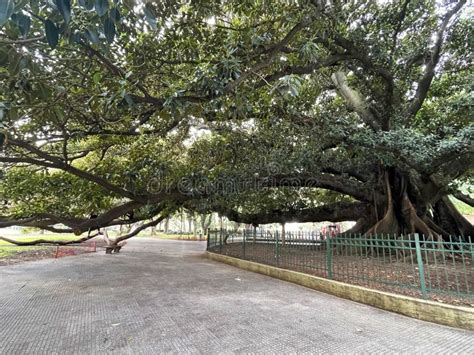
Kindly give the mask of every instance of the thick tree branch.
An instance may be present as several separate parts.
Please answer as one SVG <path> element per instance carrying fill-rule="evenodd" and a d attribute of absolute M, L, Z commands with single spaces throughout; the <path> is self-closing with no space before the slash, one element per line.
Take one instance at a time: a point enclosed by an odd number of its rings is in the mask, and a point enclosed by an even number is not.
<path fill-rule="evenodd" d="M 329 67 L 335 65 L 340 62 L 353 59 L 352 55 L 344 54 L 335 54 L 322 59 L 314 63 L 303 66 L 287 66 L 276 72 L 272 74 L 266 76 L 259 82 L 255 86 L 255 88 L 259 88 L 279 79 L 289 75 L 300 75 L 311 74 L 316 70 L 325 67 Z"/>
<path fill-rule="evenodd" d="M 230 94 L 244 81 L 249 77 L 259 71 L 271 65 L 275 57 L 280 53 L 285 50 L 288 44 L 298 33 L 312 22 L 314 21 L 314 18 L 308 16 L 293 27 L 280 42 L 273 46 L 267 51 L 262 52 L 262 54 L 266 54 L 266 58 L 241 74 L 239 78 L 231 82 L 225 87 L 224 92 L 216 95 L 198 96 L 189 96 L 185 95 L 174 98 L 174 100 L 181 102 L 198 103 L 204 103 L 224 94 Z M 130 95 L 134 102 L 139 103 L 147 103 L 152 104 L 158 108 L 163 108 L 166 100 L 162 98 L 158 98 L 145 94 L 144 96 Z M 109 61 L 109 63 L 105 62 L 107 66 L 109 66 L 111 71 L 120 74 L 120 69 L 116 67 Z"/>
<path fill-rule="evenodd" d="M 345 74 L 339 71 L 332 75 L 332 79 L 341 94 L 348 104 L 359 116 L 368 126 L 375 130 L 379 130 L 381 128 L 377 122 L 376 117 L 369 111 L 367 103 L 363 100 L 358 92 L 349 87 Z"/>
<path fill-rule="evenodd" d="M 68 164 L 62 159 L 49 154 L 25 142 L 10 138 L 9 140 L 9 144 L 25 149 L 30 152 L 45 160 L 45 161 L 29 158 L 16 158 L 0 157 L 0 161 L 7 162 L 21 162 L 59 169 L 72 174 L 86 180 L 93 182 L 109 191 L 114 192 L 121 196 L 140 201 L 144 200 L 143 196 L 138 196 L 122 188 L 110 183 L 104 179 L 98 176 L 77 168 Z"/>
<path fill-rule="evenodd" d="M 360 47 L 357 44 L 341 35 L 338 33 L 333 34 L 334 41 L 337 45 L 345 50 L 367 70 L 374 73 L 382 79 L 385 85 L 385 91 L 384 95 L 385 99 L 385 103 L 388 107 L 387 112 L 383 113 L 382 117 L 378 117 L 384 130 L 388 130 L 390 125 L 390 109 L 397 99 L 394 94 L 395 90 L 395 82 L 394 77 L 390 70 L 374 62 L 370 57 L 371 56 L 365 54 L 368 49 Z M 325 39 L 320 38 L 321 43 L 325 44 L 327 47 L 331 47 Z"/>
<path fill-rule="evenodd" d="M 142 225 L 137 228 L 136 228 L 131 232 L 125 235 L 120 236 L 115 239 L 115 243 L 117 243 L 125 240 L 137 235 L 138 234 L 142 231 L 150 227 L 154 227 L 166 218 L 169 216 L 167 215 L 162 215 L 156 219 Z"/>
<path fill-rule="evenodd" d="M 19 45 L 23 45 L 32 43 L 42 41 L 45 39 L 45 36 L 39 36 L 37 37 L 30 38 L 24 39 L 16 39 L 14 40 L 0 39 L 0 44 L 10 45 L 14 44 Z"/>
<path fill-rule="evenodd" d="M 321 188 L 337 192 L 351 196 L 361 201 L 371 201 L 373 198 L 372 192 L 368 190 L 366 186 L 362 183 L 351 179 L 335 175 L 321 173 L 323 174 L 301 175 L 280 175 L 269 177 L 256 182 L 262 187 L 276 187 L 311 188 Z M 383 196 L 378 196 L 382 199 L 383 199 Z"/>
<path fill-rule="evenodd" d="M 89 230 L 112 225 L 122 224 L 126 221 L 117 221 L 118 218 L 142 206 L 139 202 L 131 201 L 115 207 L 93 219 L 87 218 L 79 218 L 58 216 L 48 213 L 42 213 L 22 218 L 16 218 L 0 217 L 0 228 L 3 228 L 13 226 L 21 226 L 36 227 L 46 229 L 53 227 L 54 225 L 61 224 L 69 228 L 70 229 L 62 229 L 61 232 L 73 232 L 78 235 Z M 132 223 L 135 221 L 128 221 L 128 223 Z"/>
<path fill-rule="evenodd" d="M 389 70 L 374 63 L 368 56 L 363 53 L 367 52 L 362 48 L 358 48 L 354 43 L 338 34 L 335 34 L 334 38 L 336 43 L 341 47 L 345 49 L 350 55 L 361 63 L 365 68 L 374 72 L 384 79 L 384 80 L 389 87 L 390 92 L 393 92 L 394 80 L 393 76 Z"/>
<path fill-rule="evenodd" d="M 470 196 L 462 193 L 458 191 L 452 194 L 455 198 L 467 204 L 472 207 L 474 207 L 474 198 L 473 198 Z"/>
<path fill-rule="evenodd" d="M 279 210 L 275 210 L 252 214 L 240 213 L 234 210 L 223 210 L 219 212 L 231 220 L 238 223 L 255 224 L 282 223 L 295 222 L 303 223 L 310 222 L 317 222 L 330 221 L 335 222 L 357 220 L 366 214 L 368 208 L 368 204 L 355 202 L 354 203 L 341 202 L 327 205 L 299 210 L 291 210 L 285 211 Z"/>
<path fill-rule="evenodd" d="M 106 67 L 112 74 L 127 80 L 131 84 L 136 87 L 142 92 L 145 97 L 151 97 L 146 88 L 141 84 L 139 80 L 134 81 L 129 77 L 126 74 L 121 68 L 114 64 L 108 58 L 98 51 L 86 43 L 82 42 L 82 46 L 87 49 L 90 53 L 96 57 L 100 63 Z"/>
<path fill-rule="evenodd" d="M 407 14 L 407 9 L 409 4 L 411 0 L 405 0 L 402 6 L 402 8 L 398 15 L 397 24 L 393 33 L 392 38 L 392 45 L 390 51 L 390 63 L 394 62 L 393 61 L 394 53 L 395 53 L 398 41 L 398 36 L 401 32 L 402 26 Z"/>
<path fill-rule="evenodd" d="M 460 0 L 445 16 L 436 35 L 436 40 L 434 46 L 431 51 L 431 55 L 430 60 L 426 64 L 423 76 L 418 83 L 416 93 L 408 109 L 408 113 L 410 117 L 415 116 L 422 106 L 427 96 L 433 79 L 435 74 L 435 70 L 441 56 L 445 33 L 451 19 L 455 14 L 459 12 L 467 0 Z"/>
<path fill-rule="evenodd" d="M 23 246 L 46 245 L 58 245 L 62 246 L 74 244 L 78 244 L 82 243 L 99 235 L 98 233 L 94 234 L 91 234 L 82 238 L 77 239 L 73 240 L 55 240 L 37 239 L 30 241 L 25 241 L 17 240 L 1 236 L 0 235 L 0 240 L 2 240 L 18 246 Z"/>
<path fill-rule="evenodd" d="M 297 34 L 299 32 L 315 20 L 308 16 L 300 22 L 293 27 L 290 31 L 277 45 L 273 47 L 264 60 L 258 63 L 251 68 L 245 72 L 241 74 L 239 78 L 229 83 L 225 89 L 225 93 L 229 93 L 233 92 L 236 87 L 250 76 L 254 74 L 264 68 L 269 66 L 273 61 L 277 55 L 281 52 L 282 48 L 286 47 L 289 43 Z"/>
<path fill-rule="evenodd" d="M 446 162 L 440 166 L 437 170 L 430 175 L 436 179 L 445 182 L 441 185 L 447 185 L 448 183 L 462 175 L 474 166 L 474 150 L 469 150 L 458 155 L 451 160 Z"/>

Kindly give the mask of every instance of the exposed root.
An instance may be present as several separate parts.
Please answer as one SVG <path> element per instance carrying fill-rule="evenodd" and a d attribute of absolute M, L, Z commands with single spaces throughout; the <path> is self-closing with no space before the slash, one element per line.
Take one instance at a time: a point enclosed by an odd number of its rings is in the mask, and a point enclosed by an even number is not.
<path fill-rule="evenodd" d="M 445 237 L 449 237 L 449 233 L 441 228 L 441 227 L 434 222 L 433 221 L 432 219 L 427 216 L 424 216 L 422 219 L 430 229 L 437 233 L 437 234 L 442 236 Z"/>
<path fill-rule="evenodd" d="M 450 235 L 455 236 L 461 236 L 466 242 L 468 236 L 474 237 L 474 227 L 456 208 L 447 196 L 444 196 L 437 202 L 434 209 L 435 215 L 435 221 L 437 225 L 438 225 Z"/>
<path fill-rule="evenodd" d="M 425 236 L 425 239 L 430 239 L 432 240 L 435 235 L 437 238 L 437 234 L 433 232 L 427 224 L 417 215 L 416 211 L 407 194 L 405 192 L 402 199 L 402 213 L 404 217 L 406 224 L 408 228 L 408 233 L 412 234 L 413 233 L 417 232 Z"/>
<path fill-rule="evenodd" d="M 359 219 L 358 219 L 356 223 L 353 227 L 348 230 L 341 233 L 342 235 L 361 234 L 365 233 L 368 229 L 369 228 L 374 224 L 373 220 L 374 219 L 367 216 L 364 216 Z"/>
<path fill-rule="evenodd" d="M 385 175 L 385 181 L 388 200 L 388 208 L 383 218 L 379 221 L 365 233 L 369 235 L 386 234 L 394 234 L 398 235 L 400 232 L 400 227 L 397 219 L 395 214 L 392 194 L 387 172 Z"/>

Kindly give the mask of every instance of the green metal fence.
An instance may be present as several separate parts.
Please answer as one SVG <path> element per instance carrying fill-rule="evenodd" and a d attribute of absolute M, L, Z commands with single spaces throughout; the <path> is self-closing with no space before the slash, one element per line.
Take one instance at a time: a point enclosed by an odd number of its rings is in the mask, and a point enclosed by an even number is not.
<path fill-rule="evenodd" d="M 469 237 L 464 240 L 452 237 L 447 240 L 430 240 L 418 234 L 407 236 L 379 235 L 375 236 L 361 235 L 350 235 L 327 237 L 314 232 L 302 232 L 294 233 L 288 232 L 283 235 L 277 231 L 252 230 L 236 231 L 223 231 L 209 231 L 208 240 L 208 250 L 213 252 L 248 260 L 307 273 L 318 276 L 345 282 L 418 297 L 429 298 L 454 303 L 474 304 L 474 243 Z"/>

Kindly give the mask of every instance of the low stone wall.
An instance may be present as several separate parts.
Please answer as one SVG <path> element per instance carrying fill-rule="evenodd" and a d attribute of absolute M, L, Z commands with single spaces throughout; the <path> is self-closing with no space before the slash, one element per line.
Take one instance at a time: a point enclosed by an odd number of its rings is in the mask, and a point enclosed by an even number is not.
<path fill-rule="evenodd" d="M 316 290 L 354 301 L 422 320 L 464 329 L 474 330 L 474 308 L 462 307 L 438 303 L 380 291 L 326 279 L 302 273 L 257 263 L 214 253 L 206 252 L 206 255 L 209 259 L 221 262 L 244 269 L 301 285 Z"/>

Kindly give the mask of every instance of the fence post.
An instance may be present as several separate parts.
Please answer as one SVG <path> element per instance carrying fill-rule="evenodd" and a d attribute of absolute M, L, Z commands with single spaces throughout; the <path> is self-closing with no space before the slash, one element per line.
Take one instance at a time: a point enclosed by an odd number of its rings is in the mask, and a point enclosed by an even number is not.
<path fill-rule="evenodd" d="M 242 248 L 243 250 L 242 255 L 243 253 L 242 257 L 245 258 L 245 250 L 246 244 L 245 246 L 246 240 L 246 231 L 244 228 L 243 233 L 243 239 Z"/>
<path fill-rule="evenodd" d="M 276 231 L 275 236 L 275 247 L 276 261 L 276 265 L 279 266 L 279 242 L 278 231 Z"/>
<path fill-rule="evenodd" d="M 222 239 L 223 231 L 224 230 L 220 229 L 219 234 L 219 249 L 221 254 L 222 252 L 222 247 L 223 241 Z"/>
<path fill-rule="evenodd" d="M 332 279 L 333 277 L 333 270 L 332 253 L 331 238 L 332 237 L 328 236 L 326 238 L 326 249 L 327 247 L 326 254 L 326 261 L 327 277 L 328 279 Z"/>
<path fill-rule="evenodd" d="M 206 250 L 209 250 L 210 244 L 210 232 L 208 229 L 207 233 L 206 248 Z"/>
<path fill-rule="evenodd" d="M 419 277 L 421 291 L 423 298 L 426 298 L 426 294 L 427 292 L 426 288 L 426 284 L 424 272 L 424 267 L 422 257 L 420 244 L 418 232 L 414 234 L 415 239 L 416 253 L 417 261 L 418 265 Z"/>
<path fill-rule="evenodd" d="M 470 249 L 471 259 L 471 266 L 474 270 L 474 242 L 471 238 L 473 237 L 469 236 L 468 237 L 468 241 Z"/>

